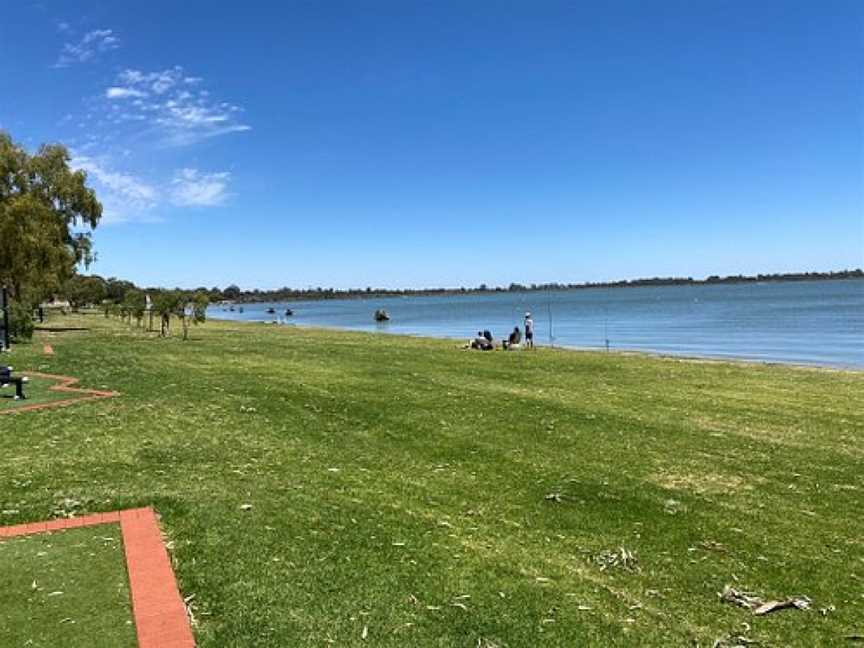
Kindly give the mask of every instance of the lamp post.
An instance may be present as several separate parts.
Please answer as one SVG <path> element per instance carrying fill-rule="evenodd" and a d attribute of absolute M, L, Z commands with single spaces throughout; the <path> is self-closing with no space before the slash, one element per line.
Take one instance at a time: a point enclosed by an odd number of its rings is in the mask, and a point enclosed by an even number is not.
<path fill-rule="evenodd" d="M 10 329 L 8 305 L 8 293 L 5 286 L 0 286 L 0 351 L 5 350 L 10 348 Z"/>

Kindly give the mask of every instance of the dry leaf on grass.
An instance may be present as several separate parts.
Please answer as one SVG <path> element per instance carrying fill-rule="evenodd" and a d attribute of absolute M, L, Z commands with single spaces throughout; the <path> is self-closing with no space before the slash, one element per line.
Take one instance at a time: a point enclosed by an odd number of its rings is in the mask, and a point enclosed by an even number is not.
<path fill-rule="evenodd" d="M 711 648 L 747 648 L 748 646 L 760 643 L 756 640 L 753 640 L 743 635 L 737 634 L 733 635 L 728 635 L 714 641 Z"/>
<path fill-rule="evenodd" d="M 622 568 L 631 571 L 639 571 L 638 561 L 634 553 L 622 546 L 617 550 L 611 550 L 605 551 L 593 557 L 592 561 L 600 566 L 600 570 L 603 571 L 609 568 Z"/>

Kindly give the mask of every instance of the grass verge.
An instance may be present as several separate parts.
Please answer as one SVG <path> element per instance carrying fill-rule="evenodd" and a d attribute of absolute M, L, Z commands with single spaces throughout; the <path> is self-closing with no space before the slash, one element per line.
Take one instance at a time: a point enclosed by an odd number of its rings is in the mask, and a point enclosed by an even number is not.
<path fill-rule="evenodd" d="M 181 590 L 193 596 L 199 646 L 366 645 L 388 646 L 691 645 L 745 639 L 783 645 L 828 645 L 864 631 L 864 527 L 860 513 L 864 482 L 864 373 L 541 349 L 534 353 L 475 353 L 458 350 L 448 341 L 216 322 L 194 330 L 192 340 L 164 339 L 91 315 L 90 332 L 52 339 L 56 355 L 42 357 L 40 340 L 12 351 L 15 366 L 80 377 L 82 387 L 118 390 L 122 397 L 2 419 L 0 450 L 6 461 L 0 482 L 3 524 L 38 520 L 72 511 L 102 511 L 154 504 L 171 539 Z M 806 595 L 814 602 L 811 610 L 785 610 L 762 618 L 718 599 L 726 584 L 769 598 Z"/>

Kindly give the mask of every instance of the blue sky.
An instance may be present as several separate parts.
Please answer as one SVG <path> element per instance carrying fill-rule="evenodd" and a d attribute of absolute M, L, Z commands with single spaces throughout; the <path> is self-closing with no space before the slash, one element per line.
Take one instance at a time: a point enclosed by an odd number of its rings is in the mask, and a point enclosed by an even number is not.
<path fill-rule="evenodd" d="M 76 165 L 87 170 L 107 212 L 94 237 L 99 259 L 93 270 L 151 285 L 392 287 L 590 281 L 648 276 L 827 270 L 864 265 L 864 8 L 861 2 L 682 1 L 577 3 L 539 2 L 294 2 L 274 3 L 168 2 L 22 2 L 6 3 L 0 15 L 0 126 L 29 148 L 58 140 L 70 146 Z"/>

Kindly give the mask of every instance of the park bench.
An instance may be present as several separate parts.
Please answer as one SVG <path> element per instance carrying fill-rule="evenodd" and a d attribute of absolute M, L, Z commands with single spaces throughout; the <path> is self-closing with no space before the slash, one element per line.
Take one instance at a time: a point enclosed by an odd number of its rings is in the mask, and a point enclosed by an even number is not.
<path fill-rule="evenodd" d="M 5 387 L 8 385 L 14 385 L 16 393 L 15 399 L 26 399 L 24 392 L 24 385 L 28 380 L 25 378 L 12 376 L 12 367 L 0 366 L 0 388 Z"/>

